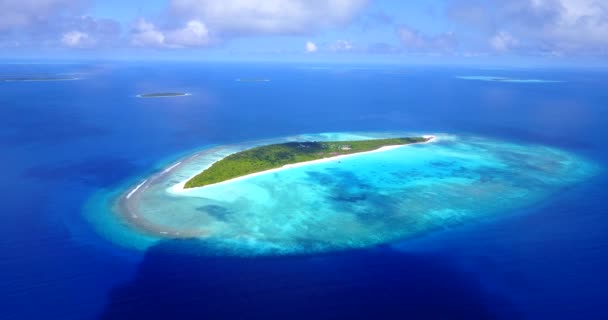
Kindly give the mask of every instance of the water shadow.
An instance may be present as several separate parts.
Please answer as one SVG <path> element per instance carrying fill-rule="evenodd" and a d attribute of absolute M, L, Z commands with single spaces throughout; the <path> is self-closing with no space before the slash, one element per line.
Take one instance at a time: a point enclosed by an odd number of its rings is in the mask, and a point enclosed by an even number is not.
<path fill-rule="evenodd" d="M 99 319 L 395 319 L 517 319 L 508 302 L 503 299 L 484 292 L 474 277 L 456 268 L 441 257 L 397 252 L 386 247 L 313 256 L 261 257 L 249 258 L 210 256 L 198 256 L 182 252 L 187 249 L 200 250 L 200 243 L 189 240 L 175 240 L 161 243 L 149 249 L 133 280 L 116 288 L 110 293 L 109 302 Z"/>

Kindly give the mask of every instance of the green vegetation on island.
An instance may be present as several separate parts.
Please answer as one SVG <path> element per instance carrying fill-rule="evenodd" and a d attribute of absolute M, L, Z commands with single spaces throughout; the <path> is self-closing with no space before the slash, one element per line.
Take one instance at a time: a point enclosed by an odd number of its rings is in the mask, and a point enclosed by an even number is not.
<path fill-rule="evenodd" d="M 149 93 L 137 95 L 142 98 L 151 98 L 170 97 L 174 97 L 185 96 L 189 95 L 187 93 L 173 92 L 162 92 L 158 93 Z"/>
<path fill-rule="evenodd" d="M 405 138 L 397 138 L 351 141 L 311 142 L 291 142 L 257 147 L 232 154 L 216 162 L 210 167 L 187 181 L 185 185 L 185 189 L 205 186 L 221 182 L 251 174 L 281 167 L 286 165 L 357 153 L 375 150 L 385 146 L 403 145 L 424 142 L 432 139 L 424 137 L 407 137 Z"/>

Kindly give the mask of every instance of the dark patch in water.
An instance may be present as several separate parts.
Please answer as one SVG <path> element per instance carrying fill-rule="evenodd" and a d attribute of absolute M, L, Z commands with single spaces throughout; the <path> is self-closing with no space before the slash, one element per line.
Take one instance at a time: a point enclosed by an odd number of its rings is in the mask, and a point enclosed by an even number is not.
<path fill-rule="evenodd" d="M 331 197 L 330 199 L 334 201 L 349 202 L 356 203 L 354 202 L 365 201 L 367 198 L 367 196 L 363 194 L 360 194 L 356 195 L 340 195 Z"/>
<path fill-rule="evenodd" d="M 299 256 L 246 258 L 190 255 L 183 251 L 201 252 L 201 244 L 196 241 L 167 241 L 149 249 L 134 279 L 112 290 L 108 304 L 100 318 L 105 320 L 114 319 L 376 319 L 497 319 L 495 307 L 508 319 L 517 319 L 508 302 L 485 292 L 471 275 L 458 269 L 443 257 L 398 252 L 385 248 L 380 248 L 315 256 Z"/>
<path fill-rule="evenodd" d="M 196 208 L 197 211 L 203 212 L 213 217 L 218 220 L 226 222 L 228 217 L 231 213 L 231 211 L 224 207 L 217 205 L 208 205 Z"/>
<path fill-rule="evenodd" d="M 307 171 L 306 174 L 308 175 L 309 179 L 314 181 L 314 182 L 318 184 L 323 185 L 330 183 L 335 183 L 335 178 L 330 175 L 315 171 Z"/>
<path fill-rule="evenodd" d="M 309 172 L 309 177 L 318 183 L 322 183 L 328 191 L 326 199 L 326 202 L 332 205 L 334 210 L 338 212 L 353 214 L 364 223 L 387 223 L 385 224 L 398 223 L 402 224 L 409 219 L 404 219 L 402 210 L 393 198 L 377 192 L 368 184 L 363 182 L 355 173 L 338 169 L 329 169 L 323 172 Z M 360 206 L 363 201 L 367 202 L 365 206 Z"/>
<path fill-rule="evenodd" d="M 430 161 L 428 164 L 431 166 L 439 168 L 448 168 L 453 166 L 454 164 L 454 162 L 444 161 Z"/>
<path fill-rule="evenodd" d="M 329 188 L 330 192 L 328 198 L 329 201 L 334 202 L 355 203 L 368 200 L 368 197 L 371 191 L 371 186 L 360 179 L 352 172 L 338 169 L 328 169 L 323 172 L 317 172 L 313 171 L 307 172 L 309 179 L 313 180 L 315 184 L 323 185 Z"/>

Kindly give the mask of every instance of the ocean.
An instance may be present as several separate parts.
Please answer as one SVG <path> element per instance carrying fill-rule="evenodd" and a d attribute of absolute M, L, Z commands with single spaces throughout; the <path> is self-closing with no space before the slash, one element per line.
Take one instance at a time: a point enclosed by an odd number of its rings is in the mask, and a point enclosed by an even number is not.
<path fill-rule="evenodd" d="M 608 71 L 588 69 L 519 69 L 327 64 L 271 64 L 135 62 L 68 62 L 60 64 L 3 63 L 0 79 L 31 77 L 75 77 L 65 81 L 0 81 L 0 150 L 6 184 L 1 185 L 0 298 L 0 319 L 130 319 L 134 318 L 233 319 L 550 319 L 606 319 L 608 272 L 608 220 L 605 200 L 608 195 L 608 151 L 602 138 L 608 136 Z M 238 254 L 215 247 L 207 251 L 197 239 L 165 239 L 134 246 L 132 233 L 109 233 L 110 225 L 96 223 L 112 216 L 111 204 L 114 197 L 192 153 L 221 146 L 293 136 L 327 133 L 377 132 L 416 132 L 475 137 L 520 145 L 545 147 L 573 154 L 598 168 L 593 174 L 552 191 L 551 195 L 482 219 L 447 225 L 429 232 L 401 239 L 393 234 L 354 246 L 339 246 L 321 250 L 290 250 L 273 254 Z M 138 94 L 151 92 L 188 92 L 191 96 L 168 98 L 137 98 Z M 338 189 L 360 184 L 343 174 Z M 374 194 L 382 191 L 367 187 L 364 192 Z M 332 177 L 323 177 L 325 183 L 332 186 Z"/>

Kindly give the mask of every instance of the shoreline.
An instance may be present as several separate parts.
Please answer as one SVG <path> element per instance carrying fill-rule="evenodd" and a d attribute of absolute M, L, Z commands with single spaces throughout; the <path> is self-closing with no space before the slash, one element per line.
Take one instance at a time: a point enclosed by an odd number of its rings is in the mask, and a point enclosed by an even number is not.
<path fill-rule="evenodd" d="M 330 162 L 348 157 L 379 152 L 383 152 L 410 145 L 425 144 L 433 142 L 437 140 L 436 135 L 423 135 L 422 137 L 430 139 L 424 142 L 420 142 L 398 145 L 384 146 L 374 150 L 349 154 L 308 161 L 285 165 L 281 167 L 254 173 L 224 181 L 194 188 L 184 188 L 187 182 L 197 175 L 211 167 L 214 163 L 223 159 L 219 159 L 210 164 L 204 169 L 183 181 L 166 189 L 169 193 L 178 195 L 186 193 L 192 190 L 196 190 L 203 188 L 234 182 L 251 178 L 261 175 L 271 173 L 282 171 L 288 169 L 300 167 L 315 164 Z"/>
<path fill-rule="evenodd" d="M 126 227 L 131 228 L 138 234 L 155 239 L 213 239 L 221 237 L 224 226 L 233 227 L 214 216 L 211 207 L 209 212 L 204 211 L 210 217 L 194 221 L 200 218 L 199 209 L 214 205 L 214 195 L 220 195 L 226 191 L 210 189 L 209 194 L 200 193 L 187 193 L 188 189 L 179 190 L 179 182 L 194 169 L 201 167 L 208 167 L 215 163 L 209 155 L 219 155 L 218 150 L 227 155 L 225 145 L 217 148 L 214 147 L 188 155 L 162 166 L 153 174 L 131 184 L 130 188 L 121 192 L 116 198 L 112 196 L 112 211 Z M 224 181 L 216 184 L 232 182 L 238 179 L 246 179 L 250 177 L 306 165 L 340 160 L 350 156 L 388 151 L 409 145 L 389 145 L 373 150 L 297 163 Z M 435 147 L 424 147 L 409 149 L 402 149 L 403 154 L 399 153 L 393 156 L 386 155 L 390 158 L 408 154 L 415 155 L 420 152 L 434 153 L 445 146 L 440 146 L 446 141 L 452 141 L 452 136 L 439 135 L 421 135 L 430 140 L 410 144 L 421 144 L 441 142 Z M 239 232 L 227 239 L 247 243 L 249 236 L 254 237 L 251 232 L 241 233 L 236 225 L 234 230 Z M 172 217 L 164 217 L 163 214 L 171 215 L 180 213 L 184 210 L 185 218 L 175 223 L 165 221 Z M 525 152 L 540 156 L 540 160 L 544 161 L 545 150 L 538 151 L 532 144 Z M 468 163 L 468 159 L 457 154 L 454 157 L 464 165 Z M 489 145 L 494 146 L 493 140 L 489 140 L 487 144 L 480 144 L 483 151 Z M 534 172 L 544 174 L 542 167 L 538 167 Z M 251 143 L 235 146 L 242 147 L 251 147 Z M 197 157 L 205 161 L 189 162 Z M 289 195 L 290 189 L 284 189 L 283 194 Z M 184 171 L 174 175 L 183 165 Z M 237 189 L 246 188 L 250 186 L 238 185 Z M 469 151 L 459 150 L 460 154 L 465 154 Z M 164 204 L 156 203 L 157 199 L 162 200 Z M 507 154 L 504 161 L 511 161 Z M 254 224 L 250 230 L 257 231 Z M 500 192 L 501 188 L 489 193 Z M 354 167 L 348 170 L 360 170 Z M 481 183 L 478 187 L 487 187 Z M 171 192 L 175 188 L 178 192 Z M 238 148 L 229 148 L 230 151 Z M 574 166 L 569 163 L 565 166 Z M 294 252 L 301 249 L 297 247 Z M 148 195 L 147 190 L 152 190 Z M 471 146 L 477 146 L 474 142 Z M 321 247 L 320 251 L 326 250 Z"/>

